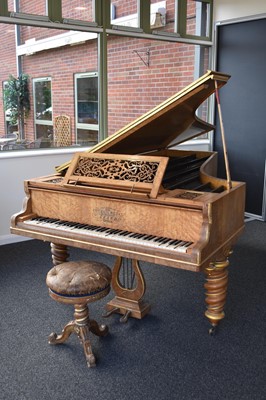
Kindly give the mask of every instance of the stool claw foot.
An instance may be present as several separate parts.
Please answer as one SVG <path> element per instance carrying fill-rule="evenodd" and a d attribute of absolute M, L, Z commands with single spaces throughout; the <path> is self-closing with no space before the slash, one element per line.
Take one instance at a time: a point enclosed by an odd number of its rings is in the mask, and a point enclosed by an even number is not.
<path fill-rule="evenodd" d="M 117 307 L 114 308 L 102 315 L 103 318 L 107 318 L 111 316 L 113 314 L 117 312 L 119 312 L 119 308 Z"/>
<path fill-rule="evenodd" d="M 129 310 L 127 310 L 125 314 L 120 318 L 120 322 L 123 323 L 127 323 L 128 321 L 129 315 L 130 317 L 131 311 Z"/>
<path fill-rule="evenodd" d="M 71 321 L 64 327 L 61 334 L 59 335 L 58 335 L 55 333 L 51 333 L 49 336 L 48 340 L 49 344 L 60 344 L 65 342 L 69 337 L 74 330 L 75 325 L 75 321 Z"/>
<path fill-rule="evenodd" d="M 98 323 L 94 320 L 90 320 L 90 325 L 89 330 L 94 334 L 98 336 L 105 336 L 107 335 L 109 331 L 108 326 L 104 325 L 100 325 L 99 327 Z"/>
<path fill-rule="evenodd" d="M 54 344 L 56 343 L 57 335 L 57 334 L 53 332 L 53 333 L 50 334 L 48 338 L 48 343 L 50 344 Z"/>

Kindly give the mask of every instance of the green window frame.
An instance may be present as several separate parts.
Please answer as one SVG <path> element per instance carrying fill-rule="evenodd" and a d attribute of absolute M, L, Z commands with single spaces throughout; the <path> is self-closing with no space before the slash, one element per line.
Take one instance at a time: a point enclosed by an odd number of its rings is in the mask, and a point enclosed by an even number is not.
<path fill-rule="evenodd" d="M 177 22 L 176 30 L 182 38 L 211 41 L 212 37 L 212 32 L 213 0 L 179 0 L 177 6 L 176 10 L 177 14 L 176 22 Z M 191 18 L 188 14 L 188 5 L 194 3 L 195 3 L 195 34 L 188 33 L 188 26 L 187 21 Z"/>

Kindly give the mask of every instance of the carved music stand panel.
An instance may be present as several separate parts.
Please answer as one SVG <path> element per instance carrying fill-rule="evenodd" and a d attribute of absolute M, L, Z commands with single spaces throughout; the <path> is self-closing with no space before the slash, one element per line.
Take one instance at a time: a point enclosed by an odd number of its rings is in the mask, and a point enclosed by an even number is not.
<path fill-rule="evenodd" d="M 116 154 L 88 153 L 76 153 L 71 163 L 63 183 L 65 185 L 79 185 L 91 187 L 95 186 L 100 187 L 114 188 L 131 192 L 147 192 L 151 198 L 156 198 L 160 189 L 162 178 L 164 174 L 168 160 L 167 157 L 121 155 Z"/>

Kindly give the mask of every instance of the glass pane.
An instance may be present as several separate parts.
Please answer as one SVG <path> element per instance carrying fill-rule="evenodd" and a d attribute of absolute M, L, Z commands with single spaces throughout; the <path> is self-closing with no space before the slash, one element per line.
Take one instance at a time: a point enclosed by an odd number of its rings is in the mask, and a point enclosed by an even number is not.
<path fill-rule="evenodd" d="M 77 144 L 81 145 L 82 146 L 92 146 L 98 143 L 98 132 L 97 130 L 83 129 L 77 129 Z"/>
<path fill-rule="evenodd" d="M 194 77 L 197 78 L 204 74 L 208 69 L 209 67 L 209 47 L 199 46 L 195 46 L 195 63 L 198 67 L 199 75 Z M 197 112 L 197 116 L 203 120 L 208 122 L 208 116 L 210 97 L 208 97 L 201 105 L 198 109 Z M 205 137 L 207 137 L 207 134 L 205 134 Z"/>
<path fill-rule="evenodd" d="M 41 16 L 47 15 L 47 9 L 46 4 L 47 6 L 47 1 L 45 0 L 40 0 L 36 1 L 33 0 L 29 1 L 20 1 L 19 10 L 22 13 L 32 14 L 39 15 L 43 15 Z"/>
<path fill-rule="evenodd" d="M 36 124 L 36 139 L 34 143 L 36 145 L 33 147 L 38 148 L 48 148 L 52 146 L 53 146 L 53 126 L 49 125 L 42 125 Z"/>
<path fill-rule="evenodd" d="M 175 1 L 162 1 L 152 0 L 150 7 L 150 22 L 151 30 L 157 32 L 158 34 L 168 32 L 172 34 L 175 33 L 175 25 L 176 27 L 175 20 L 176 16 L 175 7 Z"/>
<path fill-rule="evenodd" d="M 52 112 L 51 91 L 51 81 L 49 80 L 45 80 L 43 81 L 36 81 L 35 84 L 35 119 L 38 120 L 47 120 L 52 121 Z"/>
<path fill-rule="evenodd" d="M 18 125 L 14 125 L 10 123 L 10 120 L 8 114 L 8 110 L 6 113 L 6 128 L 7 136 L 13 133 L 13 132 L 17 132 L 18 130 Z"/>
<path fill-rule="evenodd" d="M 111 2 L 111 22 L 113 25 L 137 28 L 139 27 L 138 22 L 138 9 L 136 0 L 127 1 L 127 2 L 117 0 Z M 151 0 L 150 5 L 150 25 L 152 30 L 161 28 L 166 25 L 166 1 Z M 167 29 L 169 31 L 173 31 L 174 27 L 173 20 L 174 22 L 174 2 L 169 2 L 172 3 L 168 7 L 167 14 L 168 12 L 168 20 L 169 18 Z"/>
<path fill-rule="evenodd" d="M 210 8 L 210 4 L 200 1 L 191 0 L 187 0 L 187 9 L 186 30 L 186 34 L 195 36 L 204 37 L 209 37 L 209 28 Z"/>
<path fill-rule="evenodd" d="M 53 29 L 36 27 L 34 26 L 23 26 L 19 26 L 20 36 L 20 44 L 25 46 L 20 46 L 20 53 L 22 50 L 22 54 L 31 55 L 39 51 L 49 48 L 47 44 L 50 42 L 51 46 L 53 46 L 53 42 L 52 39 L 57 39 L 56 36 L 60 37 L 64 31 Z M 49 39 L 45 44 L 44 39 Z"/>
<path fill-rule="evenodd" d="M 138 10 L 137 5 L 137 0 L 130 0 L 126 1 L 122 0 L 114 0 L 111 4 L 111 23 L 114 25 L 118 25 L 132 27 L 138 27 L 138 19 L 137 14 Z"/>
<path fill-rule="evenodd" d="M 77 105 L 78 123 L 91 124 L 98 124 L 98 77 L 97 76 L 93 77 L 83 77 L 77 79 Z"/>
<path fill-rule="evenodd" d="M 62 0 L 62 14 L 63 18 L 70 19 L 74 19 L 87 21 L 92 22 L 94 21 L 93 8 L 93 1 L 91 0 L 75 0 L 74 5 L 72 0 Z"/>
<path fill-rule="evenodd" d="M 15 26 L 8 24 L 0 24 L 1 39 L 1 43 L 0 47 L 2 52 L 2 56 L 0 59 L 0 77 L 2 92 L 1 91 L 0 112 L 0 124 L 1 128 L 0 133 L 0 137 L 6 136 L 7 134 L 18 130 L 17 126 L 10 126 L 10 117 L 9 119 L 10 112 L 9 110 L 5 111 L 4 106 L 4 93 L 3 95 L 4 82 L 8 80 L 10 75 L 17 77 L 16 56 L 16 51 L 15 40 L 12 41 L 11 37 L 15 37 Z"/>
<path fill-rule="evenodd" d="M 196 73 L 195 66 L 195 61 L 196 57 L 194 45 L 182 43 L 172 43 L 163 41 L 129 38 L 130 46 L 125 46 L 125 38 L 116 37 L 116 40 L 108 40 L 108 134 L 112 134 L 162 102 L 189 84 L 194 81 Z M 150 67 L 145 64 L 136 53 L 132 53 L 132 49 L 142 51 L 141 54 L 145 62 L 147 56 L 144 51 L 149 49 Z"/>

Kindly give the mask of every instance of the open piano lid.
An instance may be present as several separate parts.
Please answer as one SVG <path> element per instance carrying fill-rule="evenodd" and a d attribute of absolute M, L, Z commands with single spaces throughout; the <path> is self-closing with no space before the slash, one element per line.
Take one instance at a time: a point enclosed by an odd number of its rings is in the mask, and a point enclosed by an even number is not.
<path fill-rule="evenodd" d="M 214 129 L 214 126 L 199 119 L 195 114 L 197 109 L 215 90 L 215 79 L 219 88 L 227 82 L 231 76 L 209 70 L 206 74 L 173 96 L 140 117 L 97 145 L 90 149 L 90 152 L 101 152 L 125 154 L 136 154 L 165 149 L 188 140 Z"/>
<path fill-rule="evenodd" d="M 215 80 L 217 83 L 218 88 L 224 85 L 230 77 L 230 75 L 208 70 L 207 73 L 162 103 L 146 113 L 114 134 L 107 138 L 87 151 L 96 153 L 131 154 L 142 154 L 172 147 L 214 129 L 214 126 L 198 118 L 195 113 L 198 108 L 211 94 L 215 92 Z M 58 172 L 62 171 L 67 168 L 70 164 L 65 164 L 56 168 Z"/>

